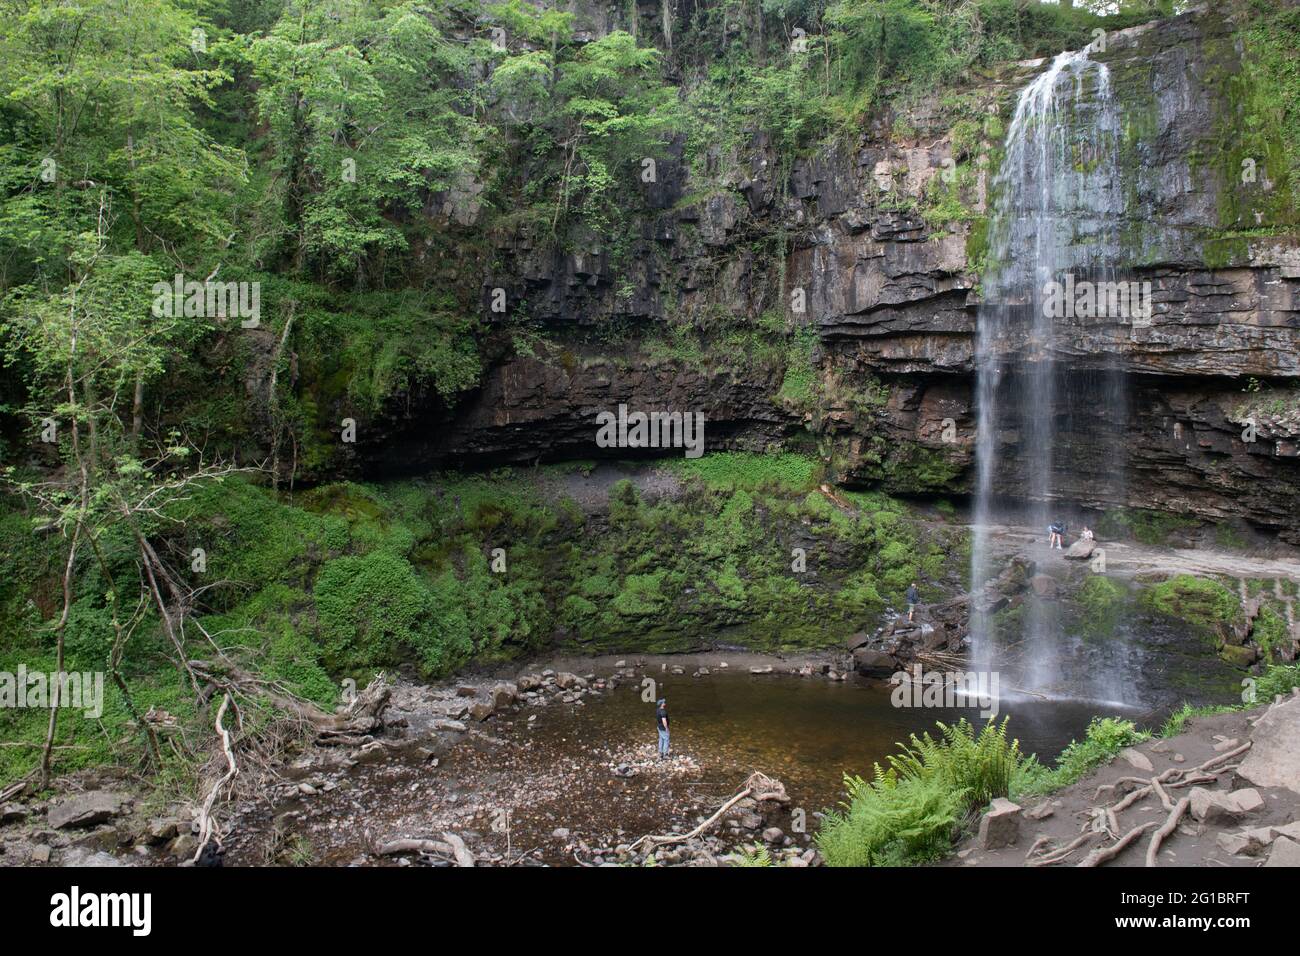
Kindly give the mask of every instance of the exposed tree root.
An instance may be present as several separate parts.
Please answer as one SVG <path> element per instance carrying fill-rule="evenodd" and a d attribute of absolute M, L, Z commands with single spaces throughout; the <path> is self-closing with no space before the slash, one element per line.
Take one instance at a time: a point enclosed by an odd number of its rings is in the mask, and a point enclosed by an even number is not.
<path fill-rule="evenodd" d="M 1153 835 L 1146 853 L 1145 866 L 1152 867 L 1157 866 L 1157 857 L 1162 841 L 1173 832 L 1190 805 L 1190 797 L 1183 797 L 1172 808 L 1166 821 Z"/>
<path fill-rule="evenodd" d="M 1153 821 L 1134 828 L 1109 847 L 1099 848 L 1093 851 L 1082 861 L 1077 865 L 1081 867 L 1096 867 L 1116 857 L 1126 848 L 1148 830 L 1158 825 Z"/>
<path fill-rule="evenodd" d="M 1033 867 L 1054 865 L 1065 860 L 1084 844 L 1098 838 L 1101 834 L 1097 831 L 1089 830 L 1065 846 L 1051 853 L 1034 860 L 1029 861 L 1027 865 Z"/>
<path fill-rule="evenodd" d="M 1148 796 L 1155 794 L 1169 815 L 1153 836 L 1147 850 L 1145 866 L 1157 866 L 1160 845 L 1176 828 L 1188 809 L 1191 800 L 1185 796 L 1175 803 L 1169 795 L 1168 790 L 1217 780 L 1219 776 L 1237 765 L 1221 766 L 1251 749 L 1248 742 L 1232 750 L 1216 756 L 1196 767 L 1187 769 L 1171 768 L 1152 778 L 1122 777 L 1112 783 L 1098 787 L 1095 796 L 1108 792 L 1112 794 L 1126 784 L 1139 785 L 1111 807 L 1093 807 L 1090 815 L 1094 822 L 1104 818 L 1106 822 L 1105 830 L 1113 837 L 1118 836 L 1118 814 Z M 1094 850 L 1079 866 L 1097 866 L 1116 857 L 1147 830 L 1158 825 L 1150 821 L 1127 832 L 1112 845 Z M 1030 862 L 1031 867 L 1059 862 L 1092 834 L 1086 834 L 1065 848 Z"/>

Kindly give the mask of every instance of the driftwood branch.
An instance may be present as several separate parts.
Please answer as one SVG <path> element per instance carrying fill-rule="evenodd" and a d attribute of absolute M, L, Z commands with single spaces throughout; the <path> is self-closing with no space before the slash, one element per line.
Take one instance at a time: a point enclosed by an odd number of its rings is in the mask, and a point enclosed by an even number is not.
<path fill-rule="evenodd" d="M 206 799 L 199 818 L 200 826 L 198 844 L 193 858 L 196 862 L 208 843 L 215 838 L 220 846 L 220 839 L 216 835 L 212 815 L 212 810 L 219 793 L 237 774 L 237 766 L 235 760 L 229 731 L 223 725 L 223 719 L 231 703 L 231 696 L 228 691 L 224 696 L 215 718 L 215 727 L 221 741 L 223 753 L 227 762 L 227 770 L 219 780 L 215 782 Z"/>
<path fill-rule="evenodd" d="M 454 863 L 459 867 L 474 867 L 476 863 L 475 856 L 468 850 L 461 836 L 451 832 L 443 832 L 443 841 L 415 838 L 403 838 L 380 844 L 374 851 L 376 855 L 385 856 L 407 853 L 418 853 L 435 856 Z"/>
<path fill-rule="evenodd" d="M 786 803 L 788 799 L 784 787 L 779 782 L 759 772 L 753 772 L 747 780 L 745 786 L 730 798 L 706 820 L 687 833 L 675 835 L 644 835 L 631 845 L 631 850 L 636 851 L 637 847 L 644 844 L 650 849 L 685 842 L 700 836 L 720 820 L 730 808 L 749 796 L 757 800 L 771 799 Z"/>

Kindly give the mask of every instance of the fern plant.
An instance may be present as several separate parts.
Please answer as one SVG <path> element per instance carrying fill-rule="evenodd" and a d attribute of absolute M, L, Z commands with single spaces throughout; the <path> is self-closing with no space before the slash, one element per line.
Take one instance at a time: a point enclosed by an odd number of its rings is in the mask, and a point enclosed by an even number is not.
<path fill-rule="evenodd" d="M 900 744 L 901 752 L 887 758 L 885 767 L 875 764 L 871 781 L 846 774 L 845 784 L 848 800 L 824 822 L 816 840 L 828 864 L 844 866 L 906 865 L 936 859 L 948 849 L 959 821 L 994 798 L 1008 795 L 1024 761 L 1017 740 L 1008 738 L 1006 718 L 1000 725 L 990 721 L 978 735 L 964 718 L 951 726 L 939 722 L 940 737 L 910 735 L 910 744 Z"/>
<path fill-rule="evenodd" d="M 740 867 L 770 867 L 773 863 L 768 847 L 759 845 L 754 847 L 739 847 L 737 853 L 729 857 L 734 865 Z"/>
<path fill-rule="evenodd" d="M 1007 740 L 1008 717 L 999 725 L 990 720 L 977 738 L 971 725 L 963 718 L 951 726 L 938 721 L 941 739 L 935 740 L 927 731 L 919 739 L 914 733 L 910 738 L 910 746 L 901 744 L 902 753 L 887 758 L 891 768 L 902 779 L 936 777 L 954 791 L 963 791 L 972 806 L 982 807 L 994 798 L 1008 796 L 1015 771 L 1024 759 L 1016 739 Z"/>

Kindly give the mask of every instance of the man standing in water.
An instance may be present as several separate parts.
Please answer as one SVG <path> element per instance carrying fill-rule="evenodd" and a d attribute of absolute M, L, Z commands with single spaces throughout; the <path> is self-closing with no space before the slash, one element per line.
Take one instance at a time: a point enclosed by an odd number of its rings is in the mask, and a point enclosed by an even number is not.
<path fill-rule="evenodd" d="M 657 701 L 656 718 L 656 725 L 658 733 L 658 751 L 660 759 L 667 758 L 669 751 L 669 719 L 666 707 L 666 699 L 661 698 Z"/>

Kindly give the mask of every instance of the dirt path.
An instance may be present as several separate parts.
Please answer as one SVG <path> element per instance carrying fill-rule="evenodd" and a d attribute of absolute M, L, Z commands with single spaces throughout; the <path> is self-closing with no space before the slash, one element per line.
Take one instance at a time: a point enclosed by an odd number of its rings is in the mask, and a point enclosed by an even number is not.
<path fill-rule="evenodd" d="M 1139 743 L 1076 783 L 1046 798 L 1023 798 L 1018 840 L 1011 846 L 989 849 L 976 833 L 958 843 L 955 854 L 943 866 L 1035 866 L 1087 835 L 1086 842 L 1051 866 L 1078 866 L 1090 852 L 1115 846 L 1119 837 L 1147 824 L 1149 828 L 1105 866 L 1144 866 L 1153 831 L 1171 818 L 1169 807 L 1188 797 L 1190 805 L 1160 845 L 1155 864 L 1165 866 L 1254 867 L 1278 857 L 1267 865 L 1297 865 L 1296 849 L 1286 841 L 1300 841 L 1300 790 L 1294 735 L 1300 730 L 1300 695 L 1268 714 L 1267 708 L 1190 719 L 1181 735 Z M 1130 799 L 1151 778 L 1163 779 L 1167 806 L 1154 789 Z M 1193 769 L 1211 764 L 1201 775 Z"/>

